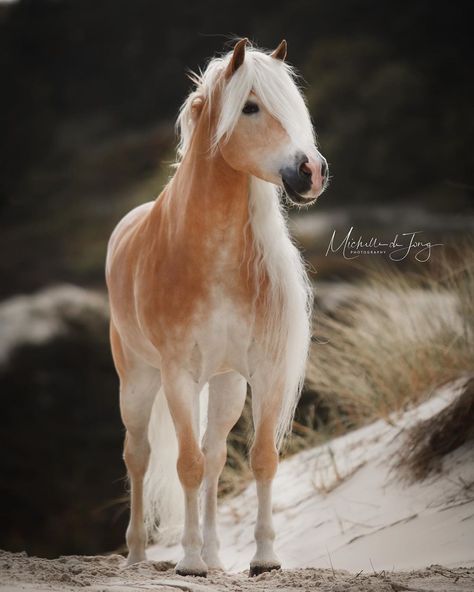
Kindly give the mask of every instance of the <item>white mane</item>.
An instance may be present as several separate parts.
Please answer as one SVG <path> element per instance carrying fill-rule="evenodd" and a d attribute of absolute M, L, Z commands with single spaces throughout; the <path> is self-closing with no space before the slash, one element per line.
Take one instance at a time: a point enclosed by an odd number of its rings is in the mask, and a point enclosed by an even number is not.
<path fill-rule="evenodd" d="M 300 252 L 293 243 L 288 230 L 285 213 L 282 208 L 278 188 L 267 182 L 252 176 L 249 200 L 250 222 L 257 255 L 256 264 L 257 278 L 265 272 L 269 280 L 270 290 L 265 320 L 268 330 L 278 349 L 278 362 L 285 370 L 285 379 L 282 410 L 276 430 L 277 446 L 280 447 L 286 434 L 291 430 L 291 424 L 303 384 L 311 336 L 311 318 L 313 299 L 313 292 Z"/>
<path fill-rule="evenodd" d="M 277 442 L 280 447 L 285 435 L 291 427 L 291 423 L 304 379 L 306 363 L 310 341 L 310 321 L 312 305 L 312 289 L 300 254 L 290 238 L 278 188 L 272 184 L 253 177 L 250 184 L 249 207 L 250 221 L 256 253 L 255 270 L 257 279 L 267 274 L 270 287 L 265 319 L 270 339 L 277 349 L 279 363 L 285 370 L 285 378 L 283 408 L 277 428 Z M 231 134 L 251 91 L 255 93 L 265 107 L 283 126 L 294 144 L 304 151 L 314 150 L 315 142 L 314 131 L 305 101 L 296 84 L 296 75 L 291 66 L 257 49 L 247 48 L 243 63 L 228 81 L 224 82 L 221 97 L 220 114 L 213 140 L 213 147 L 217 147 L 218 142 Z M 188 149 L 194 129 L 194 122 L 191 116 L 191 105 L 197 96 L 212 101 L 213 91 L 231 57 L 231 52 L 223 57 L 212 59 L 203 73 L 194 77 L 196 88 L 187 98 L 181 109 L 177 124 L 179 135 L 178 155 L 182 158 Z"/>

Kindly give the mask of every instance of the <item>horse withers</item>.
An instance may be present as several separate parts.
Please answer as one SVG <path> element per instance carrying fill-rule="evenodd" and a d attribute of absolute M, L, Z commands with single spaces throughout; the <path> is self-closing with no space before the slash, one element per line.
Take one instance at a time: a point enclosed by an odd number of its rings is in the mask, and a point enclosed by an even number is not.
<path fill-rule="evenodd" d="M 259 495 L 255 532 L 256 552 L 249 567 L 252 575 L 281 567 L 273 548 L 275 533 L 272 525 L 271 488 L 278 463 L 278 450 L 290 426 L 301 388 L 310 339 L 311 289 L 300 254 L 290 239 L 281 202 L 283 190 L 293 204 L 310 205 L 324 191 L 328 177 L 327 163 L 317 149 L 311 119 L 291 68 L 285 61 L 287 43 L 283 41 L 272 54 L 256 49 L 242 38 L 228 55 L 212 59 L 203 73 L 194 79 L 195 87 L 182 106 L 178 120 L 180 139 L 176 172 L 158 198 L 131 211 L 116 227 L 109 242 L 106 271 L 111 313 L 110 336 L 114 361 L 120 380 L 120 410 L 126 430 L 124 457 L 131 485 L 131 515 L 126 535 L 129 564 L 146 559 L 147 532 L 157 530 L 161 540 L 170 541 L 184 518 L 182 541 L 184 556 L 175 568 L 178 574 L 205 575 L 209 569 L 221 569 L 216 523 L 218 479 L 225 463 L 227 435 L 242 413 L 248 383 L 251 389 L 255 435 L 249 456 Z M 199 406 L 208 384 L 207 421 L 202 444 L 199 435 Z M 199 491 L 203 482 L 203 527 L 201 535 L 199 515 Z"/>

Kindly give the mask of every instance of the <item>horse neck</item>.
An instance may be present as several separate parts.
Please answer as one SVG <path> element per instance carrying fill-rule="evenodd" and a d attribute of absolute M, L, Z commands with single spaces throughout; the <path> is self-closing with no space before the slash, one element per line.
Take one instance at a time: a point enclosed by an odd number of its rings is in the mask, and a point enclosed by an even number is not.
<path fill-rule="evenodd" d="M 209 145 L 202 149 L 198 146 L 192 146 L 189 153 L 180 165 L 171 184 L 169 199 L 184 218 L 189 217 L 191 224 L 199 220 L 211 229 L 217 227 L 221 229 L 244 223 L 248 220 L 249 175 L 232 169 L 226 162 L 217 148 L 213 154 Z"/>
<path fill-rule="evenodd" d="M 218 148 L 213 150 L 211 145 L 210 120 L 202 114 L 195 131 L 189 148 L 167 188 L 162 200 L 158 200 L 155 206 L 158 216 L 163 216 L 166 211 L 166 223 L 176 240 L 194 248 L 198 248 L 198 243 L 204 243 L 225 246 L 234 245 L 228 251 L 242 257 L 246 244 L 249 225 L 249 200 L 250 178 L 248 174 L 237 171 L 228 165 Z"/>

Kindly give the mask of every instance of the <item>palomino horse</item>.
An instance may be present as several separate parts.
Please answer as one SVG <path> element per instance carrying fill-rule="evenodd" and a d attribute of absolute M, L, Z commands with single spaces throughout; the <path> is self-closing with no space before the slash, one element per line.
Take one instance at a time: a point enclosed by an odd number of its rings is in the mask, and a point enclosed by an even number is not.
<path fill-rule="evenodd" d="M 126 430 L 124 457 L 131 483 L 131 519 L 126 534 L 129 564 L 145 559 L 146 523 L 166 537 L 184 506 L 183 556 L 176 569 L 179 574 L 205 575 L 208 569 L 221 568 L 216 524 L 217 484 L 226 459 L 226 437 L 242 412 L 248 382 L 251 388 L 255 435 L 249 458 L 257 483 L 258 507 L 255 531 L 256 552 L 251 562 L 251 575 L 281 567 L 274 552 L 270 485 L 277 469 L 279 446 L 291 422 L 303 379 L 310 335 L 311 290 L 300 255 L 291 241 L 280 203 L 282 187 L 293 203 L 307 205 L 314 201 L 326 186 L 327 164 L 315 146 L 314 134 L 307 107 L 295 83 L 293 71 L 285 62 L 287 44 L 283 41 L 271 55 L 251 47 L 243 38 L 228 55 L 211 60 L 203 74 L 195 78 L 196 88 L 185 101 L 178 119 L 180 157 L 176 172 L 158 198 L 133 210 L 119 223 L 110 240 L 107 261 L 107 279 L 111 310 L 111 342 L 115 364 L 120 378 L 120 406 Z M 199 437 L 199 396 L 208 383 L 207 425 L 201 448 Z M 203 537 L 199 520 L 199 491 L 203 480 Z"/>

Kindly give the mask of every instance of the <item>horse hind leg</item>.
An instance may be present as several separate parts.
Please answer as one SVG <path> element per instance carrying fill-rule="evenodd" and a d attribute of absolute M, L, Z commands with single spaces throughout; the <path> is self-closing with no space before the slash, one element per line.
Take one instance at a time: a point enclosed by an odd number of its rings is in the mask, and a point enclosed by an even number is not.
<path fill-rule="evenodd" d="M 147 542 L 147 538 L 143 514 L 143 483 L 150 456 L 150 446 L 148 440 L 148 426 L 153 403 L 160 386 L 160 371 L 134 359 L 130 355 L 126 355 L 116 335 L 112 340 L 114 358 L 120 378 L 120 408 L 122 419 L 126 429 L 124 449 L 124 459 L 130 481 L 130 518 L 126 533 L 126 541 L 129 552 L 127 560 L 127 566 L 146 559 L 145 547 Z"/>
<path fill-rule="evenodd" d="M 131 500 L 130 519 L 126 534 L 126 539 L 129 552 L 127 563 L 129 565 L 146 559 L 145 549 L 147 540 L 143 514 L 143 481 L 148 466 L 150 454 L 150 447 L 148 439 L 148 426 L 153 403 L 160 386 L 160 378 L 158 370 L 148 367 L 143 367 L 134 371 L 121 390 L 121 412 L 126 431 L 124 451 L 124 459 L 130 480 L 130 496 Z"/>
<path fill-rule="evenodd" d="M 204 489 L 204 508 L 202 557 L 209 569 L 224 569 L 218 556 L 219 544 L 216 525 L 218 480 L 225 463 L 227 454 L 226 445 L 227 436 L 241 415 L 245 401 L 247 385 L 246 380 L 240 375 L 234 372 L 215 376 L 210 381 L 207 426 L 203 441 L 203 451 L 205 458 Z"/>

